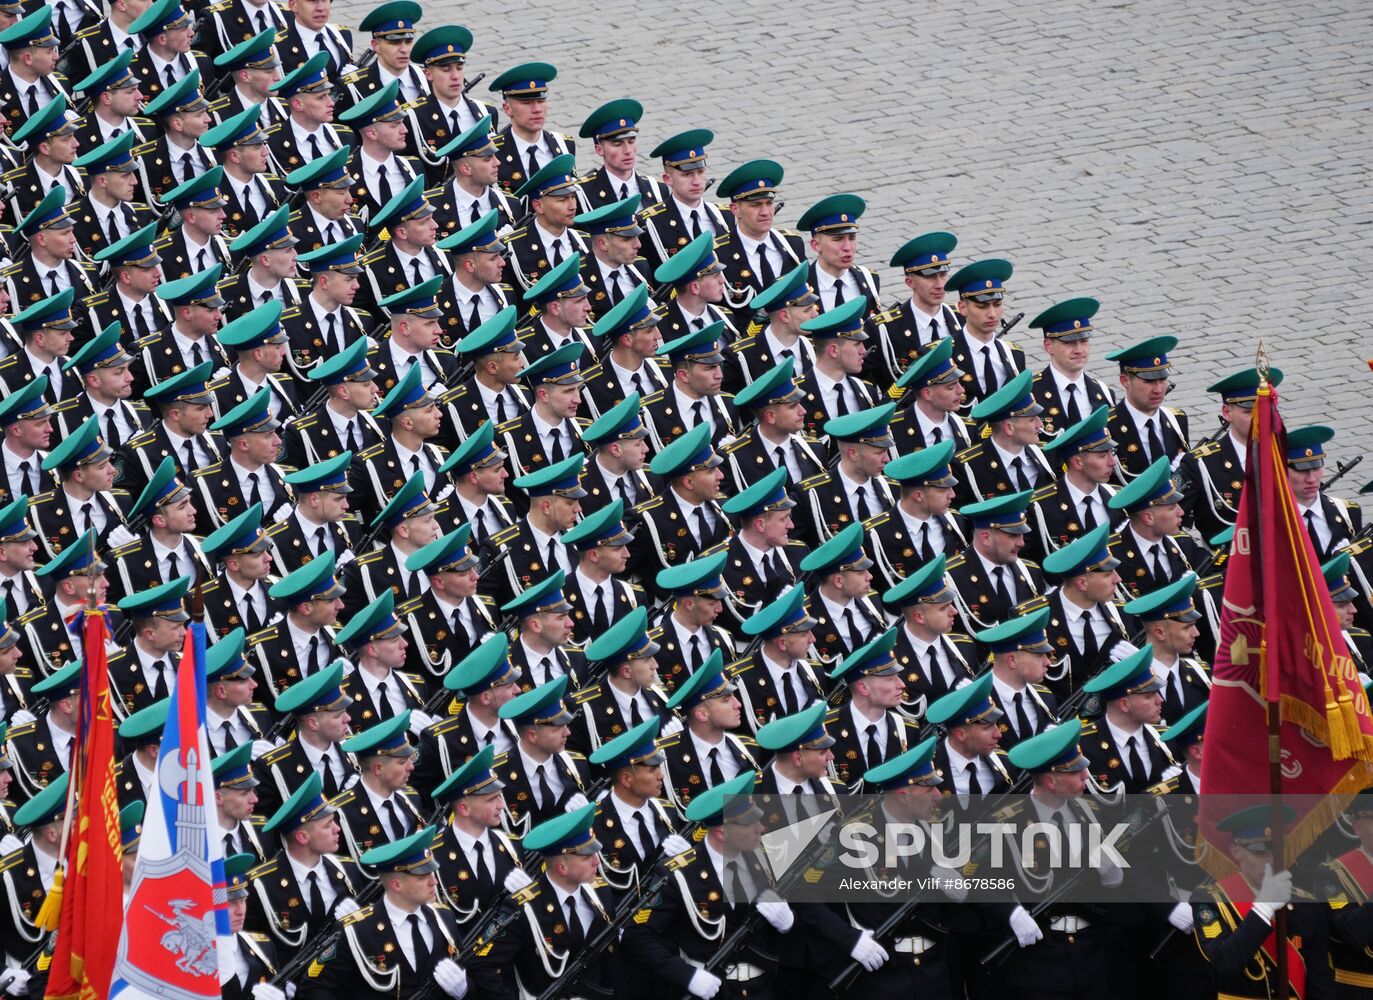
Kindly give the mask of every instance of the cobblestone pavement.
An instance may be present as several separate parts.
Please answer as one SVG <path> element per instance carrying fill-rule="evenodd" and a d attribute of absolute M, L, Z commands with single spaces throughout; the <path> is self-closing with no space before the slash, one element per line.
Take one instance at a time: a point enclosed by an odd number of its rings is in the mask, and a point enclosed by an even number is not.
<path fill-rule="evenodd" d="M 645 105 L 640 161 L 661 138 L 692 126 L 714 128 L 711 174 L 721 177 L 745 158 L 768 156 L 786 166 L 784 226 L 824 194 L 853 190 L 868 199 L 859 257 L 881 272 L 888 304 L 908 294 L 887 259 L 904 240 L 923 231 L 948 228 L 960 237 L 954 263 L 1001 255 L 1016 263 L 1008 312 L 1033 315 L 1060 298 L 1088 294 L 1102 299 L 1094 357 L 1149 335 L 1179 335 L 1174 403 L 1189 411 L 1197 436 L 1211 431 L 1217 407 L 1204 388 L 1215 378 L 1252 363 L 1260 336 L 1285 374 L 1283 414 L 1289 425 L 1326 421 L 1342 432 L 1330 448 L 1341 459 L 1370 449 L 1373 339 L 1365 333 L 1373 308 L 1367 273 L 1373 262 L 1373 131 L 1368 130 L 1371 21 L 1367 7 L 1337 0 L 1307 6 L 1238 0 L 1211 3 L 989 0 L 972 13 L 958 5 L 928 8 L 882 0 L 795 0 L 780 7 L 751 0 L 674 4 L 653 0 L 575 7 L 537 0 L 506 21 L 502 5 L 427 4 L 421 28 L 457 20 L 476 34 L 469 72 L 497 74 L 520 60 L 547 60 L 560 69 L 549 111 L 553 126 L 574 135 L 587 112 L 611 97 L 633 96 Z M 371 2 L 336 3 L 335 19 L 356 26 Z M 1372 465 L 1339 484 L 1346 497 L 1373 475 Z M 1013 335 L 1041 365 L 1039 344 L 1022 329 Z M 1109 379 L 1113 366 L 1096 361 L 1091 370 Z M 579 165 L 594 166 L 589 147 Z"/>

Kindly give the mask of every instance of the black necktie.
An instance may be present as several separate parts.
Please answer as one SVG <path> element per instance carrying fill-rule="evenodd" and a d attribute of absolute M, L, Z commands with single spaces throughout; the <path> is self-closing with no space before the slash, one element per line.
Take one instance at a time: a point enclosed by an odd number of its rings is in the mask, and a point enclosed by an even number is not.
<path fill-rule="evenodd" d="M 1089 609 L 1083 612 L 1082 619 L 1083 630 L 1082 655 L 1085 662 L 1090 665 L 1095 661 L 1099 652 L 1099 646 L 1093 622 L 1093 612 Z"/>
<path fill-rule="evenodd" d="M 783 698 L 787 711 L 787 715 L 793 715 L 800 711 L 801 706 L 799 694 L 796 688 L 795 673 L 795 668 L 790 668 L 782 672 L 783 680 Z"/>
<path fill-rule="evenodd" d="M 420 924 L 419 914 L 410 914 L 408 918 L 411 942 L 414 955 L 414 967 L 417 972 L 428 972 L 430 968 L 430 954 L 423 937 Z"/>
<path fill-rule="evenodd" d="M 710 544 L 711 534 L 703 506 L 697 508 L 695 512 L 697 524 L 697 530 L 700 544 L 704 547 Z"/>
<path fill-rule="evenodd" d="M 145 312 L 145 304 L 140 303 L 133 306 L 133 321 L 136 332 L 139 339 L 143 339 L 149 335 L 150 329 Z"/>
<path fill-rule="evenodd" d="M 981 349 L 983 354 L 982 385 L 984 396 L 988 396 L 995 392 L 999 387 L 995 368 L 992 357 L 992 350 L 990 346 L 985 346 Z"/>
<path fill-rule="evenodd" d="M 568 930 L 572 940 L 569 946 L 569 952 L 576 952 L 585 942 L 585 930 L 578 912 L 576 894 L 567 897 L 566 904 Z"/>
<path fill-rule="evenodd" d="M 604 584 L 598 584 L 595 591 L 595 600 L 592 615 L 592 623 L 595 634 L 602 635 L 609 627 L 609 622 L 607 617 L 604 599 Z"/>
<path fill-rule="evenodd" d="M 308 646 L 308 651 L 307 655 L 310 671 L 313 672 L 321 668 L 320 657 L 322 650 L 319 636 L 315 635 L 310 638 Z"/>
<path fill-rule="evenodd" d="M 331 798 L 339 793 L 339 786 L 333 764 L 332 756 L 328 750 L 321 755 L 321 766 L 320 770 L 325 797 Z"/>
<path fill-rule="evenodd" d="M 172 581 L 180 577 L 179 559 L 175 551 L 168 553 L 166 558 L 167 574 L 167 581 Z"/>
<path fill-rule="evenodd" d="M 776 276 L 768 258 L 766 243 L 760 243 L 757 248 L 758 264 L 758 272 L 764 290 L 776 282 Z"/>
<path fill-rule="evenodd" d="M 1015 485 L 1015 490 L 1020 493 L 1028 488 L 1023 469 L 1021 456 L 1017 456 L 1011 460 L 1011 477 Z"/>
<path fill-rule="evenodd" d="M 780 445 L 774 448 L 774 458 L 775 468 L 782 468 L 786 467 L 786 456 L 784 448 Z"/>
<path fill-rule="evenodd" d="M 856 509 L 858 518 L 861 522 L 865 522 L 872 516 L 872 512 L 866 497 L 866 487 L 859 486 L 856 491 Z"/>
<path fill-rule="evenodd" d="M 937 319 L 931 319 L 929 330 L 929 343 L 932 344 L 937 343 L 939 336 L 939 329 Z"/>
<path fill-rule="evenodd" d="M 14 580 L 6 579 L 0 586 L 4 591 L 6 606 L 12 620 L 27 610 L 16 602 L 15 589 Z"/>
<path fill-rule="evenodd" d="M 1138 748 L 1139 737 L 1137 733 L 1128 739 L 1128 763 L 1132 778 L 1138 783 L 1148 778 L 1148 773 L 1142 760 Z"/>
<path fill-rule="evenodd" d="M 835 384 L 835 416 L 846 416 L 850 411 L 846 401 L 845 382 L 840 381 Z"/>
<path fill-rule="evenodd" d="M 1308 534 L 1314 549 L 1318 557 L 1324 558 L 1323 550 L 1319 534 L 1318 534 L 1315 521 L 1314 508 L 1307 510 L 1303 515 L 1307 528 Z"/>
<path fill-rule="evenodd" d="M 842 280 L 838 280 L 833 284 L 834 296 L 834 301 L 833 306 L 836 308 L 844 303 L 844 288 Z"/>
<path fill-rule="evenodd" d="M 105 442 L 111 450 L 118 451 L 122 444 L 122 440 L 118 430 L 118 426 L 113 406 L 105 412 Z"/>
<path fill-rule="evenodd" d="M 1068 396 L 1066 406 L 1066 414 L 1070 425 L 1080 422 L 1082 418 L 1076 395 L 1076 386 L 1070 383 L 1066 387 L 1066 391 Z"/>
<path fill-rule="evenodd" d="M 1151 416 L 1146 422 L 1147 440 L 1150 462 L 1155 461 L 1164 455 L 1164 448 L 1158 433 L 1156 423 L 1157 418 Z"/>
<path fill-rule="evenodd" d="M 256 14 L 257 26 L 257 33 L 260 33 L 266 30 L 266 23 L 264 10 L 259 9 Z"/>
<path fill-rule="evenodd" d="M 310 148 L 312 161 L 322 158 L 323 152 L 315 134 L 311 134 L 306 138 Z"/>
<path fill-rule="evenodd" d="M 657 845 L 656 839 L 653 835 L 648 822 L 645 818 L 642 810 L 634 812 L 639 835 L 639 839 L 644 858 L 650 858 L 655 852 Z"/>
<path fill-rule="evenodd" d="M 547 777 L 547 769 L 548 765 L 545 763 L 538 766 L 539 799 L 541 811 L 550 811 L 556 804 Z"/>
<path fill-rule="evenodd" d="M 257 611 L 257 606 L 251 590 L 245 594 L 243 608 L 243 617 L 248 633 L 252 634 L 262 630 L 263 622 Z"/>
<path fill-rule="evenodd" d="M 537 174 L 539 169 L 539 164 L 537 156 L 537 147 L 531 144 L 527 149 L 527 165 L 528 177 L 531 178 Z"/>
<path fill-rule="evenodd" d="M 60 294 L 61 290 L 58 276 L 59 272 L 56 268 L 48 272 L 48 276 L 52 295 Z"/>
<path fill-rule="evenodd" d="M 84 527 L 82 528 L 83 532 L 93 528 L 93 503 L 87 502 L 81 506 L 81 511 Z"/>
<path fill-rule="evenodd" d="M 692 429 L 705 421 L 704 408 L 703 403 L 698 400 L 691 407 L 693 415 Z"/>
<path fill-rule="evenodd" d="M 1097 526 L 1097 520 L 1093 510 L 1093 499 L 1091 494 L 1083 497 L 1082 506 L 1083 533 L 1089 532 Z"/>
<path fill-rule="evenodd" d="M 480 293 L 473 295 L 470 301 L 470 313 L 468 319 L 468 332 L 475 330 L 481 323 L 481 318 L 479 306 L 480 300 Z"/>
<path fill-rule="evenodd" d="M 326 529 L 322 526 L 315 530 L 314 541 L 315 546 L 313 555 L 317 556 L 324 552 L 329 550 Z"/>
<path fill-rule="evenodd" d="M 883 758 L 877 739 L 877 724 L 870 723 L 866 728 L 867 739 L 866 744 L 866 755 L 868 768 L 873 768 L 882 762 Z"/>
<path fill-rule="evenodd" d="M 37 115 L 40 107 L 38 89 L 37 85 L 33 84 L 28 88 L 27 95 L 30 116 Z"/>
<path fill-rule="evenodd" d="M 859 648 L 862 643 L 862 639 L 855 622 L 853 612 L 851 608 L 846 608 L 843 612 L 843 616 L 847 635 L 849 648 L 851 652 Z"/>
<path fill-rule="evenodd" d="M 970 762 L 967 767 L 969 795 L 974 796 L 982 794 L 977 768 L 975 762 Z"/>
<path fill-rule="evenodd" d="M 249 474 L 248 477 L 250 484 L 249 494 L 247 498 L 249 506 L 262 502 L 258 474 L 254 472 Z"/>
<path fill-rule="evenodd" d="M 387 816 L 387 825 L 389 829 L 389 839 L 393 842 L 406 835 L 406 828 L 394 803 L 389 799 L 382 804 Z"/>
<path fill-rule="evenodd" d="M 312 871 L 307 874 L 309 908 L 311 917 L 318 921 L 322 921 L 326 913 L 317 873 Z"/>
<path fill-rule="evenodd" d="M 27 461 L 23 461 L 20 467 L 23 490 L 23 493 L 32 498 L 35 494 L 34 481 L 32 477 L 30 463 Z M 1308 511 L 1308 525 L 1310 516 Z"/>
<path fill-rule="evenodd" d="M 482 899 L 488 899 L 495 891 L 494 876 L 485 856 L 485 844 L 481 841 L 475 841 L 474 846 L 476 857 L 473 873 L 478 883 L 479 894 Z"/>
<path fill-rule="evenodd" d="M 693 239 L 699 237 L 702 232 L 700 221 L 699 212 L 697 209 L 692 209 L 690 214 L 691 218 L 691 234 Z"/>
<path fill-rule="evenodd" d="M 168 696 L 168 688 L 166 680 L 166 669 L 167 665 L 164 660 L 157 660 L 150 666 L 155 676 L 153 686 L 152 695 L 153 701 L 158 701 Z"/>
<path fill-rule="evenodd" d="M 1166 687 L 1165 702 L 1166 718 L 1171 722 L 1176 722 L 1184 712 L 1184 700 L 1180 685 L 1179 676 L 1181 665 L 1179 661 L 1169 673 Z"/>
<path fill-rule="evenodd" d="M 643 715 L 637 697 L 632 697 L 630 707 L 630 722 L 631 728 L 636 727 L 643 722 Z"/>
<path fill-rule="evenodd" d="M 998 597 L 1007 611 L 1014 607 L 1014 601 L 1007 585 L 1006 576 L 1007 572 L 1004 566 L 996 566 L 993 570 L 993 575 L 995 579 L 994 587 Z"/>
<path fill-rule="evenodd" d="M 485 512 L 483 508 L 477 508 L 475 512 L 473 521 L 474 527 L 473 533 L 478 542 L 484 542 L 488 536 L 488 532 L 485 523 Z"/>
<path fill-rule="evenodd" d="M 930 541 L 930 526 L 928 522 L 920 524 L 920 535 L 918 543 L 922 562 L 927 564 L 935 559 L 935 554 Z"/>
<path fill-rule="evenodd" d="M 636 391 L 641 397 L 647 394 L 643 382 L 640 372 L 636 371 L 631 375 L 631 379 Z"/>
<path fill-rule="evenodd" d="M 325 244 L 331 244 L 337 241 L 337 228 L 335 222 L 329 222 L 326 226 L 324 241 Z"/>
<path fill-rule="evenodd" d="M 930 683 L 940 688 L 949 689 L 950 685 L 946 683 L 944 672 L 940 664 L 936 644 L 931 644 L 927 650 L 927 673 Z"/>
<path fill-rule="evenodd" d="M 557 556 L 557 544 L 555 540 L 550 537 L 547 547 L 547 569 L 551 572 L 555 571 L 560 568 L 561 564 Z"/>
<path fill-rule="evenodd" d="M 385 721 L 394 717 L 394 711 L 390 701 L 386 683 L 385 681 L 378 683 L 377 694 L 378 719 Z"/>
<path fill-rule="evenodd" d="M 710 761 L 709 768 L 709 773 L 710 787 L 714 787 L 721 784 L 725 781 L 719 758 L 720 752 L 719 747 L 714 747 L 709 752 Z"/>
<path fill-rule="evenodd" d="M 619 269 L 617 268 L 610 271 L 608 277 L 609 293 L 612 304 L 618 304 L 623 297 L 623 293 L 619 283 Z"/>
<path fill-rule="evenodd" d="M 418 256 L 412 260 L 412 273 L 414 284 L 419 285 L 423 283 L 423 279 L 420 262 Z"/>
<path fill-rule="evenodd" d="M 1024 693 L 1017 691 L 1013 699 L 1013 707 L 1016 723 L 1017 735 L 1019 739 L 1024 740 L 1035 734 L 1028 717 L 1024 699 Z"/>
<path fill-rule="evenodd" d="M 701 666 L 704 660 L 704 655 L 701 642 L 699 635 L 692 635 L 689 641 L 691 648 L 690 665 L 693 672 Z"/>
<path fill-rule="evenodd" d="M 392 190 L 388 177 L 386 167 L 384 163 L 378 164 L 378 201 L 383 206 L 387 205 L 391 200 L 392 196 Z"/>
<path fill-rule="evenodd" d="M 238 852 L 238 847 L 233 834 L 226 834 L 223 838 L 223 852 L 225 859 Z"/>
<path fill-rule="evenodd" d="M 189 439 L 184 443 L 184 466 L 183 470 L 188 477 L 194 471 L 196 464 L 193 440 Z"/>
<path fill-rule="evenodd" d="M 347 429 L 346 434 L 348 449 L 356 454 L 360 449 L 360 443 L 356 420 L 350 420 L 347 425 Z"/>
<path fill-rule="evenodd" d="M 1156 587 L 1161 587 L 1170 581 L 1170 575 L 1164 555 L 1162 543 L 1155 542 L 1152 551 L 1154 580 Z"/>
<path fill-rule="evenodd" d="M 464 130 L 461 127 L 461 123 L 459 114 L 456 108 L 449 112 L 449 120 L 451 135 L 454 137 L 461 135 Z M 476 202 L 474 204 L 474 213 L 477 209 Z"/>
<path fill-rule="evenodd" d="M 536 687 L 549 682 L 552 678 L 552 659 L 546 655 L 540 661 L 539 665 L 542 671 L 542 678 L 537 681 Z"/>

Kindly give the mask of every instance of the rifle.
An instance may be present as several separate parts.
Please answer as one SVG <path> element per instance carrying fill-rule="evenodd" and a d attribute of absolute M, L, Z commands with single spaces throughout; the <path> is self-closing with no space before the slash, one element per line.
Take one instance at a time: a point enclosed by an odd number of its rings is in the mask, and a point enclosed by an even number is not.
<path fill-rule="evenodd" d="M 462 90 L 462 94 L 465 95 L 484 79 L 488 75 L 487 72 L 481 72 L 471 79 L 466 81 Z"/>
<path fill-rule="evenodd" d="M 1356 467 L 1364 458 L 1364 454 L 1359 454 L 1347 463 L 1337 463 L 1337 470 L 1334 476 L 1324 482 L 1321 487 L 1322 490 L 1327 490 Z"/>
<path fill-rule="evenodd" d="M 343 933 L 343 924 L 336 915 L 325 928 L 306 942 L 291 960 L 283 965 L 270 982 L 273 986 L 284 988 L 286 983 L 291 982 L 320 956 L 336 947 Z M 377 878 L 366 885 L 353 897 L 360 909 L 368 906 L 382 894 L 384 887 L 382 878 Z"/>
<path fill-rule="evenodd" d="M 999 338 L 1004 337 L 1019 323 L 1024 319 L 1025 312 L 1019 313 L 1008 322 L 1003 319 L 1001 323 L 1001 327 L 996 336 Z"/>
<path fill-rule="evenodd" d="M 269 743 L 274 743 L 279 739 L 283 737 L 294 721 L 294 713 L 286 713 L 275 723 L 272 729 L 265 734 L 262 738 Z"/>
<path fill-rule="evenodd" d="M 1211 444 L 1219 440 L 1228 432 L 1229 426 L 1225 419 L 1220 417 L 1219 424 L 1216 430 L 1206 437 L 1199 441 L 1190 449 L 1190 453 L 1195 457 L 1200 457 L 1200 452 Z"/>

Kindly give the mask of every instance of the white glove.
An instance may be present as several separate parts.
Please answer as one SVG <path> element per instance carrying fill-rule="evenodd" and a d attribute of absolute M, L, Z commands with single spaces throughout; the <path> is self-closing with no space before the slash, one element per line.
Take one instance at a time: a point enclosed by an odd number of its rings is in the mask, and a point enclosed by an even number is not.
<path fill-rule="evenodd" d="M 888 959 L 888 953 L 872 936 L 871 931 L 865 929 L 851 951 L 850 956 L 862 966 L 867 972 L 873 972 L 880 968 Z"/>
<path fill-rule="evenodd" d="M 565 812 L 570 813 L 574 812 L 584 807 L 588 804 L 588 800 L 583 793 L 577 792 L 570 797 L 565 807 Z"/>
<path fill-rule="evenodd" d="M 660 737 L 667 737 L 675 734 L 679 732 L 683 729 L 683 724 L 681 719 L 673 715 L 661 728 Z"/>
<path fill-rule="evenodd" d="M 451 959 L 443 958 L 436 965 L 433 971 L 433 977 L 440 987 L 448 996 L 458 1000 L 467 994 L 468 982 L 466 971 Z"/>
<path fill-rule="evenodd" d="M 1108 655 L 1112 663 L 1116 663 L 1129 656 L 1139 652 L 1139 648 L 1125 640 L 1121 640 L 1111 647 Z"/>
<path fill-rule="evenodd" d="M 288 982 L 285 987 L 285 991 L 287 1000 L 294 1000 L 297 990 L 297 984 L 294 982 Z"/>
<path fill-rule="evenodd" d="M 720 978 L 704 969 L 696 969 L 693 974 L 687 988 L 690 994 L 703 1000 L 712 1000 L 718 992 L 722 982 Z"/>
<path fill-rule="evenodd" d="M 662 846 L 665 856 L 670 857 L 675 857 L 686 852 L 691 849 L 690 844 L 683 838 L 676 834 L 672 834 L 664 839 Z"/>
<path fill-rule="evenodd" d="M 253 740 L 253 750 L 251 756 L 252 759 L 256 759 L 262 756 L 276 748 L 276 744 L 264 739 Z"/>
<path fill-rule="evenodd" d="M 432 725 L 437 721 L 434 717 L 419 710 L 412 710 L 409 731 L 418 736 L 427 728 Z"/>
<path fill-rule="evenodd" d="M 20 709 L 13 714 L 10 720 L 11 728 L 31 723 L 36 721 L 36 717 L 27 709 Z"/>
<path fill-rule="evenodd" d="M 1289 871 L 1273 872 L 1270 863 L 1265 868 L 1264 876 L 1252 908 L 1268 922 L 1272 922 L 1275 912 L 1289 902 L 1292 894 L 1292 877 Z"/>
<path fill-rule="evenodd" d="M 1168 917 L 1168 922 L 1179 931 L 1185 934 L 1192 932 L 1194 920 L 1191 904 L 1186 902 L 1180 902 L 1175 905 Z"/>
<path fill-rule="evenodd" d="M 505 891 L 512 894 L 518 892 L 532 884 L 532 878 L 524 871 L 518 867 L 512 869 L 505 878 L 503 883 Z"/>
<path fill-rule="evenodd" d="M 108 535 L 107 547 L 121 547 L 130 543 L 138 540 L 138 536 L 134 535 L 128 528 L 121 524 L 112 528 Z"/>
<path fill-rule="evenodd" d="M 333 913 L 334 917 L 338 919 L 342 919 L 356 912 L 361 908 L 353 898 L 349 896 L 345 896 L 337 901 Z"/>
<path fill-rule="evenodd" d="M 0 838 L 0 856 L 7 855 L 23 847 L 24 842 L 16 836 L 12 834 L 7 834 L 2 838 Z"/>
<path fill-rule="evenodd" d="M 936 865 L 931 868 L 931 874 L 940 879 L 940 888 L 944 895 L 956 902 L 962 902 L 967 898 L 968 890 L 961 872 L 945 867 Z"/>
<path fill-rule="evenodd" d="M 12 996 L 26 996 L 31 975 L 29 971 L 21 969 L 9 969 L 0 979 L 0 984 L 6 994 Z"/>
<path fill-rule="evenodd" d="M 285 992 L 269 983 L 261 982 L 254 985 L 251 992 L 254 1000 L 285 1000 L 286 996 Z"/>
<path fill-rule="evenodd" d="M 294 506 L 288 503 L 283 503 L 271 514 L 271 520 L 275 523 L 279 523 L 287 519 L 294 511 Z"/>
<path fill-rule="evenodd" d="M 760 899 L 754 904 L 759 914 L 779 933 L 787 933 L 794 924 L 794 915 L 788 904 L 780 899 L 770 900 L 764 900 Z"/>
<path fill-rule="evenodd" d="M 1011 913 L 1009 921 L 1011 930 L 1015 933 L 1019 946 L 1025 948 L 1043 939 L 1042 930 L 1032 916 L 1023 907 L 1018 905 Z"/>

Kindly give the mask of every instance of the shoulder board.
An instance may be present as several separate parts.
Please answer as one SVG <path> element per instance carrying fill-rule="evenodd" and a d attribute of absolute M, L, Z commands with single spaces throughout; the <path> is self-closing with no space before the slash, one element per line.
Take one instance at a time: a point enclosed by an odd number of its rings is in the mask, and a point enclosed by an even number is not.
<path fill-rule="evenodd" d="M 1057 485 L 1055 481 L 1051 483 L 1034 491 L 1031 498 L 1033 502 L 1041 502 L 1057 495 Z"/>
<path fill-rule="evenodd" d="M 490 538 L 493 543 L 497 545 L 503 545 L 513 539 L 519 532 L 519 525 L 513 525 L 491 535 Z"/>
<path fill-rule="evenodd" d="M 1205 443 L 1197 448 L 1193 449 L 1192 453 L 1195 457 L 1200 458 L 1208 457 L 1221 451 L 1221 442 L 1217 441 L 1213 441 Z"/>
<path fill-rule="evenodd" d="M 571 699 L 574 704 L 580 705 L 598 699 L 601 694 L 601 689 L 599 685 L 593 685 L 573 692 Z"/>
<path fill-rule="evenodd" d="M 363 266 L 367 266 L 375 263 L 381 260 L 384 256 L 386 251 L 385 247 L 366 255 L 358 260 L 358 263 Z"/>
<path fill-rule="evenodd" d="M 289 519 L 276 523 L 265 529 L 265 534 L 271 538 L 278 534 L 287 529 L 289 523 Z"/>
<path fill-rule="evenodd" d="M 21 736 L 25 736 L 35 731 L 37 723 L 35 720 L 21 725 L 12 726 L 9 730 L 9 738 Z"/>
<path fill-rule="evenodd" d="M 23 862 L 25 858 L 25 852 L 23 847 L 21 847 L 0 858 L 0 872 L 8 871 Z"/>
<path fill-rule="evenodd" d="M 22 264 L 13 264 L 0 270 L 0 277 L 9 277 L 19 273 L 22 267 Z"/>
<path fill-rule="evenodd" d="M 664 397 L 666 389 L 659 389 L 641 399 L 641 405 L 660 402 Z"/>
<path fill-rule="evenodd" d="M 644 209 L 639 214 L 640 218 L 649 218 L 662 213 L 666 207 L 664 203 L 659 202 Z"/>
<path fill-rule="evenodd" d="M 522 418 L 518 416 L 502 424 L 496 426 L 496 433 L 506 433 L 514 429 L 520 422 Z"/>
<path fill-rule="evenodd" d="M 423 604 L 423 597 L 416 597 L 402 602 L 395 609 L 397 614 L 402 615 L 413 613 Z"/>
<path fill-rule="evenodd" d="M 810 491 L 831 481 L 832 475 L 828 472 L 824 472 L 804 480 L 799 484 L 799 488 L 804 491 Z"/>
<path fill-rule="evenodd" d="M 0 175 L 0 179 L 7 181 L 19 179 L 26 171 L 28 167 L 24 166 L 8 171 Z"/>
<path fill-rule="evenodd" d="M 753 657 L 749 657 L 733 661 L 725 666 L 725 670 L 729 672 L 732 676 L 737 676 L 750 669 L 755 665 L 755 661 Z"/>
<path fill-rule="evenodd" d="M 886 523 L 891 520 L 891 515 L 889 511 L 883 511 L 862 522 L 865 529 L 871 529 Z"/>
<path fill-rule="evenodd" d="M 633 509 L 633 513 L 642 513 L 660 506 L 664 502 L 662 496 L 656 496 L 636 505 Z"/>
<path fill-rule="evenodd" d="M 204 468 L 195 470 L 192 475 L 194 477 L 199 478 L 211 475 L 216 475 L 223 467 L 223 462 L 221 461 L 212 464 Z"/>
<path fill-rule="evenodd" d="M 130 152 L 134 157 L 141 156 L 154 152 L 157 144 L 156 140 L 133 147 Z"/>
<path fill-rule="evenodd" d="M 751 346 L 757 341 L 757 334 L 749 334 L 737 339 L 732 346 L 735 351 L 741 350 Z"/>
<path fill-rule="evenodd" d="M 901 307 L 897 306 L 888 310 L 874 314 L 873 320 L 878 323 L 885 323 L 892 322 L 899 318 L 901 313 Z"/>
<path fill-rule="evenodd" d="M 1098 730 L 1099 724 L 1097 720 L 1083 720 L 1081 727 L 1080 734 L 1083 737 L 1094 735 Z"/>
<path fill-rule="evenodd" d="M 379 443 L 365 449 L 358 453 L 357 458 L 361 460 L 366 461 L 377 457 L 385 450 L 385 443 Z"/>
<path fill-rule="evenodd" d="M 1044 608 L 1048 606 L 1048 600 L 1046 596 L 1040 595 L 1023 602 L 1015 608 L 1018 615 L 1027 615 Z"/>
<path fill-rule="evenodd" d="M 20 355 L 15 354 L 12 354 L 0 360 L 0 370 L 16 366 Z"/>
<path fill-rule="evenodd" d="M 1149 787 L 1148 792 L 1152 794 L 1159 795 L 1171 793 L 1178 790 L 1180 774 Z"/>
<path fill-rule="evenodd" d="M 356 784 L 330 799 L 330 804 L 336 806 L 350 803 L 356 800 L 357 793 Z"/>
<path fill-rule="evenodd" d="M 376 549 L 361 556 L 356 559 L 357 565 L 369 565 L 376 562 L 385 555 L 386 549 Z"/>
<path fill-rule="evenodd" d="M 966 561 L 966 552 L 960 551 L 949 557 L 946 562 L 946 569 L 952 569 L 960 567 L 964 565 Z"/>
<path fill-rule="evenodd" d="M 341 77 L 339 82 L 345 84 L 350 84 L 355 83 L 362 79 L 365 74 L 364 71 L 359 70 L 346 74 Z"/>
<path fill-rule="evenodd" d="M 114 549 L 110 554 L 114 558 L 121 558 L 135 552 L 143 543 L 139 540 Z"/>
<path fill-rule="evenodd" d="M 750 433 L 746 433 L 735 439 L 725 446 L 716 450 L 725 454 L 731 454 L 739 449 L 753 439 Z"/>
<path fill-rule="evenodd" d="M 979 442 L 959 452 L 955 456 L 956 460 L 960 462 L 965 462 L 978 457 L 982 454 L 983 448 L 983 444 Z"/>
<path fill-rule="evenodd" d="M 341 924 L 345 926 L 349 926 L 370 918 L 374 910 L 374 905 L 369 904 L 351 913 L 342 919 Z"/>
<path fill-rule="evenodd" d="M 66 398 L 49 407 L 51 412 L 65 412 L 78 406 L 82 396 L 77 395 Z"/>
<path fill-rule="evenodd" d="M 103 21 L 89 26 L 78 31 L 76 37 L 81 38 L 85 38 L 92 37 L 100 32 L 103 25 Z"/>
<path fill-rule="evenodd" d="M 274 857 L 265 861 L 247 871 L 247 878 L 251 880 L 257 879 L 274 873 L 277 869 L 278 860 Z"/>
<path fill-rule="evenodd" d="M 45 605 L 37 605 L 18 619 L 19 624 L 27 625 L 37 621 L 45 615 L 47 609 Z M 13 736 L 16 730 L 11 729 L 9 734 Z"/>

